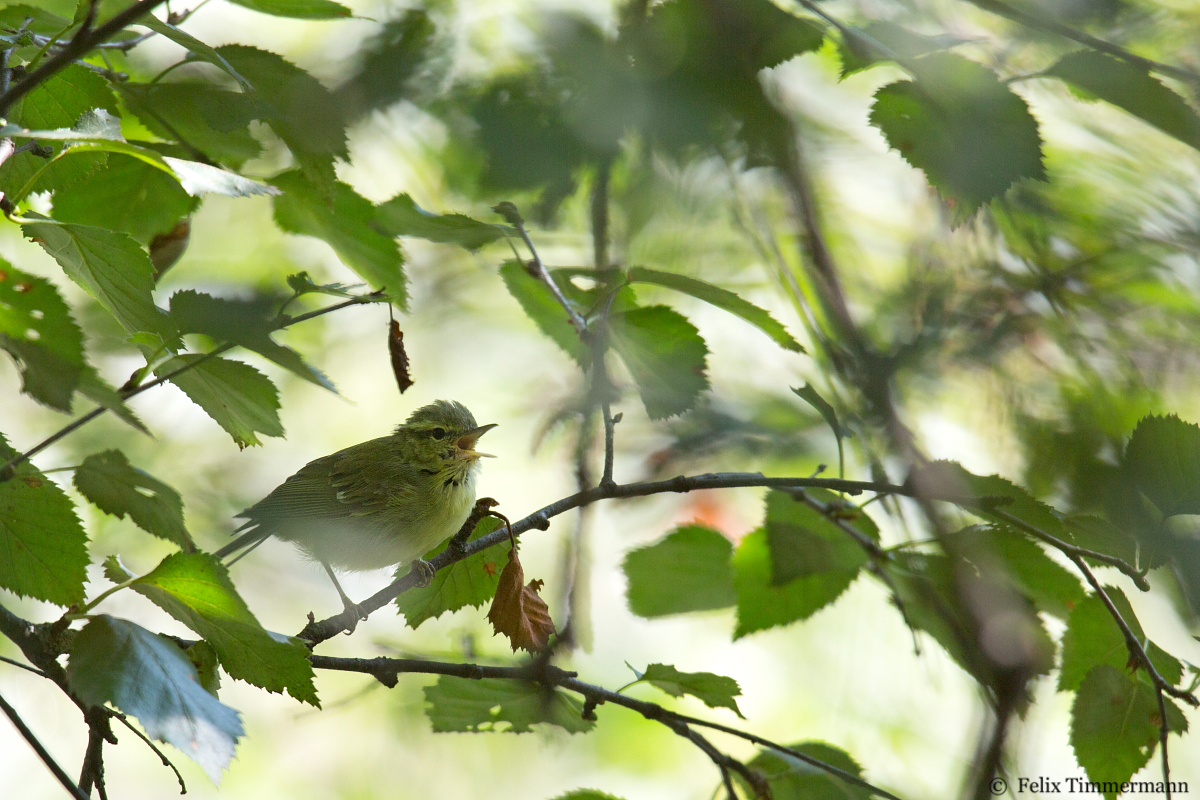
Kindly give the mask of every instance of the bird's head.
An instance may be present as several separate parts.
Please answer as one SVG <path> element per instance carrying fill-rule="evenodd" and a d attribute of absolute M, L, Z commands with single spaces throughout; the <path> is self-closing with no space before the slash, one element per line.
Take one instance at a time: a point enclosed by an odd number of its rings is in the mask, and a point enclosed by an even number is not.
<path fill-rule="evenodd" d="M 463 473 L 481 457 L 495 457 L 490 454 L 477 452 L 474 448 L 478 439 L 496 424 L 478 426 L 470 411 L 458 402 L 438 400 L 413 412 L 404 424 L 397 427 L 395 435 L 403 439 L 417 461 L 437 466 L 429 467 L 440 472 L 446 469 Z"/>

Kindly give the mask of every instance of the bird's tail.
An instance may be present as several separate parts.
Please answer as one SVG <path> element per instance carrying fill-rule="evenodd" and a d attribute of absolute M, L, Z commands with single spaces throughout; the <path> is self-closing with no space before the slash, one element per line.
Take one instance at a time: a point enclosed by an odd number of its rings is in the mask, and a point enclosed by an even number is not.
<path fill-rule="evenodd" d="M 249 553 L 263 542 L 271 534 L 260 526 L 247 531 L 213 553 L 218 559 L 223 559 L 227 556 L 240 550 L 244 551 L 226 565 L 231 565 Z"/>

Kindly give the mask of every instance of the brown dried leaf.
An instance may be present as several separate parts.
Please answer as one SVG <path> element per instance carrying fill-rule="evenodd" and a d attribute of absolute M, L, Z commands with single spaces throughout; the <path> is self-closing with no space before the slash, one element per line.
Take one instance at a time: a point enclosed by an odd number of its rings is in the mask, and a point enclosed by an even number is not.
<path fill-rule="evenodd" d="M 409 370 L 409 360 L 403 345 L 403 334 L 400 329 L 398 322 L 393 319 L 390 323 L 388 345 L 392 367 L 400 392 L 403 393 L 413 385 Z"/>
<path fill-rule="evenodd" d="M 152 263 L 155 269 L 155 281 L 159 280 L 166 271 L 177 262 L 186 249 L 190 238 L 190 219 L 184 218 L 177 223 L 171 231 L 154 236 L 149 245 L 149 252 Z"/>
<path fill-rule="evenodd" d="M 509 560 L 500 575 L 498 587 L 488 614 L 488 619 L 493 625 L 495 633 L 501 633 L 508 637 L 514 652 L 520 647 L 530 652 L 536 652 L 546 647 L 550 635 L 555 633 L 555 626 L 548 612 L 548 605 L 537 595 L 544 581 L 534 580 L 524 586 L 524 573 L 515 548 L 509 552 Z"/>

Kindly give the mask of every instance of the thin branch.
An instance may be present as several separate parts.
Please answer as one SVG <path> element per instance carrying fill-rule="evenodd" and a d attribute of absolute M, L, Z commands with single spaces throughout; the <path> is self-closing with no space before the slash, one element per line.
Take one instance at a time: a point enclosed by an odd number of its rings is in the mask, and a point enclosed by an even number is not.
<path fill-rule="evenodd" d="M 48 677 L 44 672 L 36 668 L 4 656 L 0 656 L 0 661 L 7 663 L 25 670 L 41 677 Z"/>
<path fill-rule="evenodd" d="M 706 489 L 756 487 L 788 489 L 805 488 L 823 488 L 853 494 L 884 491 L 910 496 L 913 490 L 909 487 L 880 483 L 827 478 L 801 477 L 768 478 L 759 473 L 711 473 L 697 476 L 681 476 L 663 481 L 599 486 L 565 497 L 513 523 L 511 529 L 514 536 L 535 528 L 542 530 L 548 529 L 550 518 L 580 507 L 605 499 L 641 497 L 670 492 L 682 493 Z M 428 562 L 436 571 L 508 539 L 508 529 L 499 529 L 457 548 L 448 548 Z M 349 629 L 358 619 L 355 614 L 345 611 L 321 621 L 310 621 L 297 636 L 315 645 Z M 357 605 L 363 613 L 370 614 L 386 605 L 397 596 L 420 583 L 419 576 L 410 572 Z"/>
<path fill-rule="evenodd" d="M 42 761 L 70 795 L 80 800 L 88 800 L 88 796 L 83 792 L 57 763 L 19 716 L 14 708 L 7 703 L 4 698 L 0 695 L 0 708 L 5 714 Z"/>
<path fill-rule="evenodd" d="M 1142 68 L 1194 84 L 1200 82 L 1200 74 L 1192 71 L 1159 62 L 1136 55 L 1118 46 L 1081 31 L 1076 30 L 1041 12 L 1032 9 L 1026 10 L 1017 9 L 999 0 L 966 0 L 971 4 L 991 13 L 1004 17 L 1030 28 L 1054 33 Z"/>
<path fill-rule="evenodd" d="M 48 58 L 34 71 L 26 75 L 0 96 L 0 115 L 5 115 L 13 103 L 34 89 L 53 75 L 84 55 L 96 45 L 105 41 L 167 0 L 139 0 L 97 28 L 82 27 L 66 46 Z"/>
<path fill-rule="evenodd" d="M 532 259 L 530 271 L 547 285 L 557 302 L 564 308 L 572 325 L 581 338 L 585 338 L 588 330 L 586 320 L 576 311 L 556 284 L 538 253 L 524 226 L 524 221 L 515 204 L 505 201 L 492 208 L 495 212 L 501 215 L 518 233 L 530 251 Z"/>
<path fill-rule="evenodd" d="M 163 765 L 168 767 L 174 772 L 181 789 L 181 794 L 187 794 L 186 786 L 183 777 L 175 766 L 167 757 L 156 745 L 153 741 L 129 722 L 126 715 L 120 712 L 109 710 L 108 713 L 120 721 L 132 732 L 139 738 L 159 757 Z"/>
<path fill-rule="evenodd" d="M 107 411 L 107 406 L 99 406 L 78 419 L 71 422 L 28 450 L 15 456 L 0 468 L 0 483 L 15 476 L 15 468 L 25 461 Z M 238 345 L 226 343 L 190 362 L 152 381 L 117 391 L 123 401 L 164 383 L 181 373 L 194 368 L 205 361 L 232 349 Z M 271 332 L 284 329 L 300 322 L 306 321 L 353 305 L 384 301 L 383 290 L 365 295 L 361 295 L 339 303 L 294 317 L 281 316 Z"/>
<path fill-rule="evenodd" d="M 1086 558 L 1103 563 L 1116 568 L 1129 577 L 1141 591 L 1150 591 L 1150 585 L 1144 574 L 1123 559 L 1103 553 L 1076 546 L 1059 539 L 1024 521 L 1000 509 L 988 504 L 980 504 L 986 513 L 1023 530 L 1052 546 L 1069 556 L 1076 556 Z"/>
<path fill-rule="evenodd" d="M 1072 560 L 1104 604 L 1123 634 L 1130 654 L 1147 672 L 1158 691 L 1164 692 L 1184 701 L 1195 707 L 1200 707 L 1200 701 L 1191 692 L 1176 688 L 1164 679 L 1152 662 L 1143 646 L 1094 574 L 1080 556 L 1067 553 L 1068 557 Z"/>
<path fill-rule="evenodd" d="M 890 800 L 901 800 L 894 795 L 854 775 L 794 749 L 738 729 L 675 712 L 655 703 L 640 700 L 578 679 L 577 674 L 554 666 L 536 662 L 522 666 L 493 666 L 468 663 L 451 663 L 429 660 L 380 657 L 368 659 L 314 655 L 309 656 L 314 668 L 370 674 L 392 689 L 397 684 L 398 675 L 412 673 L 445 675 L 475 680 L 493 678 L 531 681 L 550 687 L 559 687 L 576 693 L 584 697 L 588 705 L 613 704 L 635 711 L 648 720 L 659 722 L 675 729 L 675 725 L 704 727 L 734 736 L 799 760 L 830 775 Z M 727 762 L 728 767 L 740 772 L 737 766 Z M 757 780 L 744 774 L 753 785 Z"/>
<path fill-rule="evenodd" d="M 1156 695 L 1160 718 L 1160 737 L 1161 759 L 1164 782 L 1164 789 L 1166 800 L 1171 800 L 1172 794 L 1168 753 L 1168 737 L 1170 729 L 1166 713 L 1166 703 L 1162 689 L 1156 686 Z"/>

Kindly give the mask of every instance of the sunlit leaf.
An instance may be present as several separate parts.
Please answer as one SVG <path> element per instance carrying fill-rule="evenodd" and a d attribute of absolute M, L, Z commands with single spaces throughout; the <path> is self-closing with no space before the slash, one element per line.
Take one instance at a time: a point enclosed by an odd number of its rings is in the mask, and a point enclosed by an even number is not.
<path fill-rule="evenodd" d="M 572 733 L 588 732 L 595 723 L 582 718 L 582 706 L 576 699 L 557 689 L 549 689 L 536 684 L 514 680 L 498 679 L 474 680 L 441 675 L 436 684 L 423 689 L 428 705 L 426 711 L 435 732 L 463 732 L 496 731 L 523 733 L 533 731 L 532 725 L 547 723 L 561 727 Z"/>
<path fill-rule="evenodd" d="M 590 363 L 590 353 L 571 324 L 566 313 L 544 282 L 530 274 L 520 262 L 510 259 L 501 266 L 500 274 L 509 291 L 540 330 L 561 348 L 585 370 Z"/>
<path fill-rule="evenodd" d="M 165 483 L 130 465 L 124 454 L 118 450 L 110 450 L 88 456 L 74 472 L 74 484 L 81 494 L 106 513 L 123 519 L 127 514 L 135 524 L 154 535 L 177 544 L 186 550 L 193 549 L 193 544 L 184 523 L 182 501 L 178 492 Z"/>
<path fill-rule="evenodd" d="M 507 546 L 503 545 L 479 552 L 439 570 L 428 586 L 413 588 L 397 596 L 395 601 L 398 611 L 404 615 L 406 624 L 415 629 L 425 621 L 468 606 L 482 606 L 494 597 L 499 579 L 501 563 L 507 552 Z M 476 539 L 499 528 L 502 523 L 497 518 L 485 517 L 476 526 L 470 540 Z M 444 550 L 448 543 L 444 543 L 424 556 L 427 561 Z"/>
<path fill-rule="evenodd" d="M 247 90 L 254 89 L 247 80 L 234 69 L 232 65 L 213 48 L 190 34 L 173 25 L 148 14 L 138 19 L 136 24 L 144 26 L 183 47 L 199 59 L 214 65 L 232 77 Z"/>
<path fill-rule="evenodd" d="M 159 378 L 171 375 L 170 380 L 230 434 L 240 448 L 261 444 L 256 434 L 279 437 L 285 434 L 277 412 L 280 407 L 277 389 L 271 381 L 250 365 L 237 361 L 185 353 L 155 367 L 155 373 Z M 189 369 L 180 372 L 183 367 L 191 365 Z"/>
<path fill-rule="evenodd" d="M 868 560 L 863 548 L 826 516 L 806 504 L 796 500 L 783 491 L 773 490 L 767 495 L 767 513 L 764 527 L 771 560 L 771 582 L 773 586 L 781 586 L 799 578 L 833 572 L 848 572 L 852 577 Z M 879 535 L 872 522 L 868 525 L 856 524 L 845 518 L 844 523 L 860 529 L 864 536 L 877 540 Z M 855 514 L 860 520 L 866 516 L 855 509 L 846 509 L 846 515 Z M 834 496 L 820 499 L 841 505 L 839 499 Z"/>
<path fill-rule="evenodd" d="M 1124 670 L 1130 662 L 1130 654 L 1121 630 L 1100 597 L 1096 595 L 1090 595 L 1076 606 L 1068 619 L 1068 625 L 1062 640 L 1062 653 L 1058 684 L 1058 691 L 1077 690 L 1087 674 L 1097 665 L 1103 664 Z M 1119 588 L 1108 586 L 1104 590 L 1139 642 L 1146 642 L 1142 627 L 1127 598 Z M 1182 667 L 1179 661 L 1155 646 L 1149 653 L 1159 673 L 1173 685 L 1182 678 Z"/>
<path fill-rule="evenodd" d="M 260 155 L 263 146 L 250 134 L 249 123 L 266 112 L 263 103 L 252 93 L 236 93 L 208 85 L 183 83 L 155 84 L 124 83 L 118 86 L 123 99 L 144 125 L 156 135 L 165 140 L 181 139 L 215 161 L 237 168 L 247 161 Z"/>
<path fill-rule="evenodd" d="M 729 540 L 717 531 L 698 525 L 680 526 L 657 543 L 630 552 L 625 558 L 623 569 L 628 583 L 627 596 L 631 611 L 637 615 L 650 618 L 688 612 L 724 608 L 734 605 L 736 598 L 730 561 L 734 549 Z"/>
<path fill-rule="evenodd" d="M 101 706 L 107 703 L 137 718 L 149 737 L 172 744 L 197 762 L 215 784 L 234 755 L 237 740 L 245 733 L 238 712 L 222 704 L 203 688 L 192 661 L 174 643 L 131 622 L 100 614 L 92 619 L 73 639 L 67 673 L 72 692 L 84 703 Z"/>
<path fill-rule="evenodd" d="M 26 460 L 16 468 L 14 476 L 0 483 L 0 586 L 20 596 L 28 596 L 67 607 L 83 599 L 86 570 L 89 560 L 86 547 L 87 539 L 71 501 L 61 489 Z M 18 454 L 0 433 L 0 464 L 6 463 Z"/>
<path fill-rule="evenodd" d="M 272 692 L 286 692 L 298 700 L 319 707 L 307 648 L 298 639 L 280 641 L 267 632 L 250 612 L 230 581 L 227 568 L 211 555 L 203 553 L 176 553 L 167 557 L 153 570 L 135 581 L 131 587 L 204 638 L 215 650 L 222 666 L 231 676 Z"/>
<path fill-rule="evenodd" d="M 82 180 L 55 193 L 53 215 L 56 220 L 125 232 L 140 242 L 148 244 L 156 235 L 170 232 L 179 220 L 190 215 L 199 203 L 185 191 L 176 178 L 160 169 L 127 155 L 113 153 L 104 166 Z"/>

